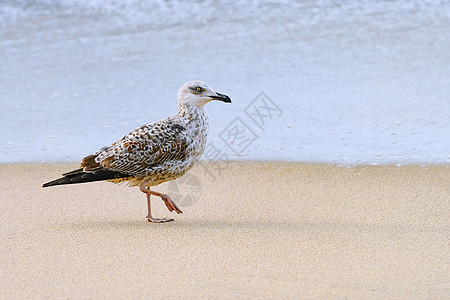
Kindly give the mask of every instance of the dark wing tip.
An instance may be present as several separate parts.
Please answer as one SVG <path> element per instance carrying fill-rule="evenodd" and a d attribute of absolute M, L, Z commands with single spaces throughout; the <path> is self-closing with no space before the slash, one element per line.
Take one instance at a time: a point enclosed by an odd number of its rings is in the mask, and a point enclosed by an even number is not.
<path fill-rule="evenodd" d="M 43 188 L 54 186 L 60 185 L 69 184 L 71 183 L 69 178 L 65 177 L 63 177 L 58 179 L 57 179 L 43 184 L 42 187 Z"/>
<path fill-rule="evenodd" d="M 63 177 L 58 179 L 57 179 L 43 184 L 42 186 L 43 188 L 53 186 L 66 184 L 70 184 L 71 182 L 70 178 L 68 177 Z"/>
<path fill-rule="evenodd" d="M 64 174 L 64 177 L 46 183 L 41 187 L 47 187 L 59 185 L 71 184 L 84 183 L 96 181 L 100 181 L 114 179 L 132 177 L 131 175 L 109 170 L 102 169 L 94 172 L 86 172 L 82 171 L 77 173 L 77 170 Z"/>

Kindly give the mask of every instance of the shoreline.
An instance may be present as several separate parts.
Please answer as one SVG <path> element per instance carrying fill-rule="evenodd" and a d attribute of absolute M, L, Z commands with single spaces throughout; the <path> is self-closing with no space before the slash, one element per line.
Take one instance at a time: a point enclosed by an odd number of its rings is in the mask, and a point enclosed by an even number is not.
<path fill-rule="evenodd" d="M 200 160 L 200 163 L 218 163 L 225 164 L 229 163 L 234 164 L 256 163 L 265 164 L 289 164 L 312 165 L 324 165 L 342 167 L 347 168 L 381 166 L 391 166 L 395 167 L 412 166 L 424 167 L 431 166 L 429 167 L 437 166 L 450 167 L 450 161 L 432 162 L 390 162 L 382 163 L 376 162 L 354 163 L 341 163 L 337 162 L 315 161 L 280 160 L 267 160 L 263 159 L 259 160 L 258 159 L 250 160 L 234 160 L 230 159 L 228 160 Z M 5 165 L 52 165 L 56 164 L 63 165 L 77 165 L 80 163 L 81 159 L 77 161 L 27 161 L 5 162 L 0 162 L 0 166 Z"/>
<path fill-rule="evenodd" d="M 78 167 L 78 163 L 34 163 L 0 164 L 1 218 L 0 246 L 3 254 L 0 261 L 5 266 L 0 281 L 0 298 L 16 299 L 25 298 L 190 298 L 375 298 L 384 297 L 407 298 L 445 298 L 450 295 L 448 269 L 449 252 L 448 239 L 450 232 L 448 201 L 450 193 L 450 171 L 448 166 L 366 166 L 344 167 L 334 165 L 279 162 L 237 162 L 229 163 L 203 162 L 175 182 L 162 184 L 152 189 L 170 195 L 183 211 L 182 216 L 169 212 L 158 198 L 152 198 L 152 206 L 156 217 L 171 217 L 176 221 L 165 224 L 152 224 L 145 221 L 146 207 L 145 198 L 138 188 L 104 182 L 41 188 L 42 184 Z"/>

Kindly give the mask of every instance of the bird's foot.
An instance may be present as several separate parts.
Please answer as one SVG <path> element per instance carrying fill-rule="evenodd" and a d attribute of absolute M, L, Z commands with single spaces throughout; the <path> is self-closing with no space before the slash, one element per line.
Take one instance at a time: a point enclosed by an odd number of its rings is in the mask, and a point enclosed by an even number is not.
<path fill-rule="evenodd" d="M 168 195 L 164 194 L 162 194 L 161 197 L 169 211 L 171 212 L 174 211 L 180 214 L 182 213 L 181 209 L 172 201 Z"/>
<path fill-rule="evenodd" d="M 160 218 L 154 218 L 150 215 L 151 216 L 146 216 L 148 222 L 157 223 L 164 223 L 174 221 L 174 219 Z"/>

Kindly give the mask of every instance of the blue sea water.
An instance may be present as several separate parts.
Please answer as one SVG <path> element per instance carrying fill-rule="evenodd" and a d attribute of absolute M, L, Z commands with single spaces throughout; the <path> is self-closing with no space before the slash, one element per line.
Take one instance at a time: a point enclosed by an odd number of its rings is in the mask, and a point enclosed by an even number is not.
<path fill-rule="evenodd" d="M 336 163 L 345 165 L 395 163 L 450 164 L 450 1 L 331 1 L 176 1 L 36 0 L 32 1 L 0 1 L 0 162 L 77 161 L 101 147 L 110 144 L 141 124 L 160 119 L 177 112 L 176 95 L 178 88 L 188 80 L 199 79 L 210 83 L 217 91 L 230 95 L 233 104 L 211 103 L 207 106 L 210 119 L 209 144 L 205 159 L 275 160 Z"/>

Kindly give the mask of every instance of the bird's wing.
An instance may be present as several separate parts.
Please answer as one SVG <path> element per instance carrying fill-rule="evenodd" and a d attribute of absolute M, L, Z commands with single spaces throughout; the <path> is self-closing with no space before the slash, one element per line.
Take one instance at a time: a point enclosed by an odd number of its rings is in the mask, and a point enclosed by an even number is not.
<path fill-rule="evenodd" d="M 174 120 L 166 119 L 161 121 L 147 124 L 134 130 L 112 145 L 102 148 L 94 154 L 86 157 L 82 160 L 80 167 L 86 172 L 95 172 L 102 169 L 132 176 L 145 176 L 153 169 L 167 163 L 183 160 L 186 159 L 188 143 L 186 137 L 185 127 Z"/>

